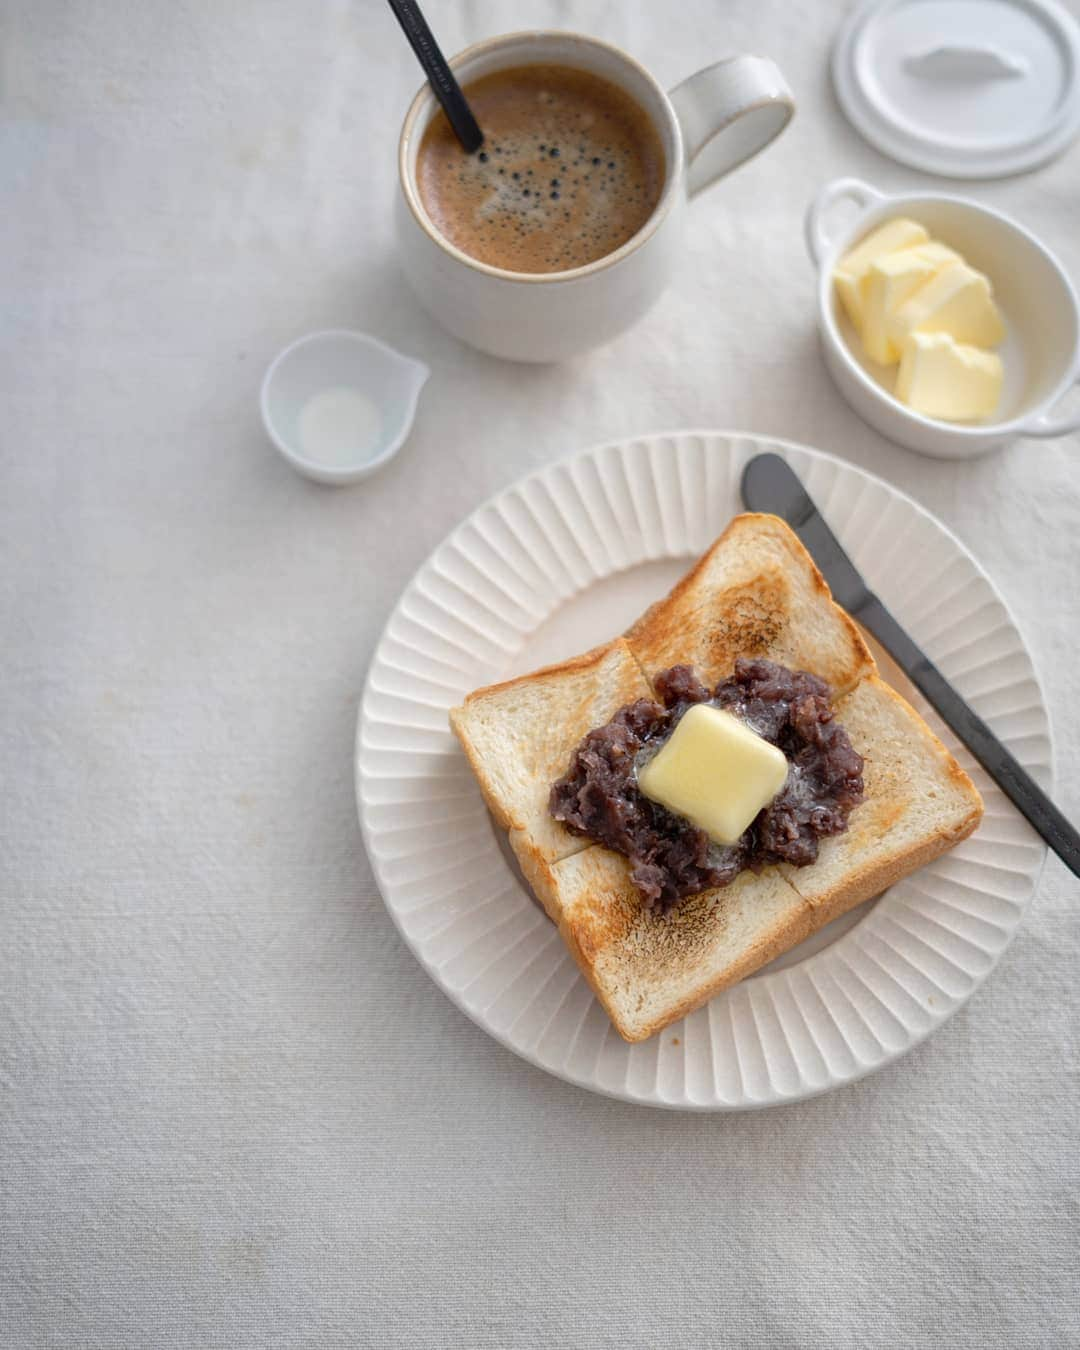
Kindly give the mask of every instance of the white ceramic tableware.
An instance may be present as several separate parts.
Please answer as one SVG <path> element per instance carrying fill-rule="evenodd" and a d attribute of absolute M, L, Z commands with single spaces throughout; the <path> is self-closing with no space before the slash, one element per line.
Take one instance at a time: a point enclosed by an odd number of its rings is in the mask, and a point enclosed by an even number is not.
<path fill-rule="evenodd" d="M 1074 383 L 1080 382 L 1080 301 L 1059 260 L 1026 229 L 1003 214 L 964 197 L 927 192 L 890 196 L 855 178 L 841 178 L 826 185 L 811 204 L 804 222 L 808 251 L 819 272 L 817 300 L 819 326 L 826 364 L 840 393 L 859 416 L 887 438 L 931 457 L 954 459 L 974 457 L 1020 437 L 1053 438 L 1080 430 L 1080 406 L 1055 416 L 1052 410 Z M 838 302 L 832 276 L 837 260 L 874 227 L 894 216 L 907 216 L 924 225 L 933 237 L 959 251 L 970 264 L 988 276 L 1008 328 L 1001 350 L 1006 377 L 998 410 L 991 421 L 952 423 L 923 416 L 904 405 L 891 394 L 896 369 L 878 366 L 865 356 L 858 336 Z M 844 204 L 849 212 L 840 226 L 833 219 Z"/>
<path fill-rule="evenodd" d="M 624 88 L 649 115 L 663 143 L 667 172 L 661 198 L 645 226 L 621 247 L 588 265 L 559 273 L 521 273 L 494 268 L 457 249 L 435 228 L 422 203 L 416 180 L 416 162 L 423 134 L 438 106 L 427 84 L 417 94 L 405 118 L 399 145 L 398 241 L 404 271 L 419 299 L 450 332 L 484 352 L 519 361 L 550 361 L 568 358 L 610 340 L 642 316 L 664 290 L 681 251 L 686 201 L 759 151 L 784 129 L 795 107 L 780 70 L 768 59 L 742 55 L 701 70 L 667 93 L 646 69 L 621 50 L 591 38 L 565 32 L 523 32 L 480 42 L 449 61 L 461 84 L 510 66 L 547 63 L 588 70 Z"/>
<path fill-rule="evenodd" d="M 301 337 L 281 351 L 265 372 L 260 394 L 260 408 L 267 435 L 284 458 L 302 475 L 324 484 L 345 485 L 367 478 L 397 454 L 413 426 L 419 395 L 430 373 L 427 366 L 366 334 L 350 330 L 324 330 Z"/>
<path fill-rule="evenodd" d="M 1027 171 L 1062 153 L 1080 130 L 1080 25 L 1057 0 L 861 0 L 848 14 L 833 43 L 832 74 L 838 100 L 853 125 L 884 154 L 920 170 L 953 178 L 992 178 Z"/>
<path fill-rule="evenodd" d="M 356 742 L 357 795 L 365 842 L 387 909 L 425 970 L 461 1009 L 510 1049 L 546 1070 L 592 1090 L 651 1105 L 708 1111 L 759 1107 L 821 1093 L 892 1062 L 948 1019 L 988 975 L 1013 936 L 1031 898 L 1046 851 L 1043 842 L 919 696 L 915 704 L 975 780 L 987 807 L 980 828 L 958 846 L 650 1040 L 629 1046 L 617 1035 L 550 920 L 528 893 L 447 722 L 447 712 L 473 688 L 563 660 L 620 633 L 667 590 L 741 509 L 739 486 L 745 463 L 753 454 L 774 450 L 793 466 L 861 572 L 911 635 L 1046 791 L 1052 789 L 1050 732 L 1044 698 L 1020 634 L 1000 595 L 963 545 L 921 507 L 889 484 L 831 456 L 768 438 L 704 431 L 650 436 L 594 450 L 539 470 L 478 508 L 423 564 L 394 609 L 369 668 Z"/>

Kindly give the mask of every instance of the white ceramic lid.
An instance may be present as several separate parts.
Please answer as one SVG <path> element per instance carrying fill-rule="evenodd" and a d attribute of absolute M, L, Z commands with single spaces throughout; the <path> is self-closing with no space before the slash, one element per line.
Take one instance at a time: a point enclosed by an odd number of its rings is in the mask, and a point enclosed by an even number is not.
<path fill-rule="evenodd" d="M 833 51 L 833 75 L 838 98 L 852 123 L 873 145 L 896 160 L 931 173 L 960 178 L 999 177 L 1027 170 L 1061 152 L 1080 128 L 1080 27 L 1054 0 L 865 0 L 842 27 Z"/>

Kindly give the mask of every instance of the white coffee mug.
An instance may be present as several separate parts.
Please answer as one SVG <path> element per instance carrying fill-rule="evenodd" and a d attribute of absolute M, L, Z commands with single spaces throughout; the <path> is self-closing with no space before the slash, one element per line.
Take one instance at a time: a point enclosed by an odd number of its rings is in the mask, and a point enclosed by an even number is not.
<path fill-rule="evenodd" d="M 585 266 L 554 273 L 511 272 L 478 261 L 453 245 L 434 227 L 417 189 L 416 164 L 422 136 L 438 106 L 428 84 L 418 92 L 405 118 L 399 145 L 398 239 L 404 270 L 420 301 L 450 332 L 482 351 L 523 362 L 565 359 L 608 341 L 640 318 L 660 296 L 670 278 L 682 246 L 686 201 L 762 149 L 783 130 L 795 110 L 791 92 L 774 63 L 756 56 L 738 56 L 701 70 L 666 94 L 646 69 L 620 50 L 590 37 L 555 31 L 510 34 L 475 44 L 449 62 L 462 85 L 497 70 L 545 62 L 587 70 L 620 86 L 648 113 L 661 139 L 667 164 L 664 186 L 654 211 L 641 229 L 620 248 Z"/>

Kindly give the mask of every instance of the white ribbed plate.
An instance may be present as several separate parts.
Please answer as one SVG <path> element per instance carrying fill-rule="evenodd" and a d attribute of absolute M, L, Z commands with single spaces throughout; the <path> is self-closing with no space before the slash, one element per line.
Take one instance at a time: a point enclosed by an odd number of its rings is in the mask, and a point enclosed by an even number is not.
<path fill-rule="evenodd" d="M 984 796 L 987 815 L 975 835 L 945 856 L 648 1042 L 629 1046 L 613 1030 L 551 924 L 515 875 L 447 722 L 447 710 L 476 687 L 573 654 L 619 633 L 670 585 L 739 512 L 741 467 L 756 452 L 774 450 L 790 461 L 856 563 L 902 623 L 1043 787 L 1051 788 L 1051 744 L 1043 696 L 1021 637 L 991 582 L 956 538 L 907 496 L 850 464 L 794 444 L 725 433 L 687 432 L 602 447 L 537 472 L 478 509 L 435 551 L 410 584 L 390 619 L 373 660 L 362 702 L 356 752 L 357 793 L 365 842 L 388 910 L 423 967 L 461 1009 L 518 1055 L 576 1084 L 628 1100 L 666 1107 L 727 1110 L 798 1100 L 855 1079 L 899 1057 L 954 1013 L 992 969 L 1013 935 L 1033 892 L 1046 850 L 1039 839 L 946 728 L 921 709 L 970 772 Z"/>

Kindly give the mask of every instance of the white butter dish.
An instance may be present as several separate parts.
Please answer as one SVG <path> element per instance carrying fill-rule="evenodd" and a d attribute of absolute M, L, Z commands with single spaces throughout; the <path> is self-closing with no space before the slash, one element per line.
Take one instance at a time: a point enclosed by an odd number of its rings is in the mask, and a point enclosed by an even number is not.
<path fill-rule="evenodd" d="M 1052 409 L 1080 377 L 1080 302 L 1075 289 L 1055 256 L 1025 228 L 1001 213 L 963 197 L 925 192 L 888 196 L 859 180 L 844 177 L 825 185 L 809 208 L 805 224 L 807 248 L 819 272 L 817 296 L 818 324 L 827 367 L 840 393 L 856 413 L 881 434 L 909 448 L 940 459 L 974 457 L 1023 436 L 1041 438 L 1061 436 L 1080 429 L 1080 409 L 1074 405 L 1056 416 Z M 988 277 L 1005 321 L 1006 337 L 999 350 L 1004 366 L 1004 384 L 996 412 L 987 420 L 959 423 L 925 417 L 894 397 L 896 368 L 871 362 L 837 295 L 833 277 L 837 262 L 874 228 L 895 217 L 910 218 Z M 834 222 L 842 206 L 848 207 L 843 225 Z"/>

